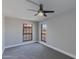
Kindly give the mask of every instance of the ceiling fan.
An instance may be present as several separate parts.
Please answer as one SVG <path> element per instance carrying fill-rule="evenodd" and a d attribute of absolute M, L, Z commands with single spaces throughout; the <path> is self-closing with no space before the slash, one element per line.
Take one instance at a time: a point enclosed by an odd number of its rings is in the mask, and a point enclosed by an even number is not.
<path fill-rule="evenodd" d="M 52 13 L 56 12 L 52 10 L 50 11 L 44 10 L 43 8 L 43 4 L 38 4 L 31 0 L 26 0 L 29 2 L 36 5 L 37 6 L 39 6 L 39 9 L 38 10 L 28 9 L 28 10 L 32 11 L 37 12 L 34 16 L 40 15 L 38 16 L 43 16 L 47 17 L 46 13 Z"/>

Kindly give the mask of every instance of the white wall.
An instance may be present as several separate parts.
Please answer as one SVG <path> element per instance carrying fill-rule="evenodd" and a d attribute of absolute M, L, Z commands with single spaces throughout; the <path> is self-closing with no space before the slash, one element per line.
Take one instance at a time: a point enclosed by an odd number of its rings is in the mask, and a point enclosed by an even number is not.
<path fill-rule="evenodd" d="M 2 54 L 4 52 L 5 46 L 5 24 L 4 15 L 2 18 Z"/>
<path fill-rule="evenodd" d="M 22 42 L 23 40 L 23 35 L 22 37 L 23 33 L 23 24 L 25 23 L 29 23 L 33 24 L 33 40 L 31 41 L 36 41 L 37 37 L 37 33 L 36 35 L 37 31 L 37 23 L 36 22 L 28 21 L 21 19 L 9 17 L 4 17 L 5 21 L 5 47 L 17 44 L 20 44 L 24 42 Z"/>
<path fill-rule="evenodd" d="M 55 18 L 51 17 L 49 20 L 49 17 L 46 21 L 42 22 L 39 23 L 39 41 L 40 39 L 40 24 L 42 23 L 46 23 L 47 25 L 47 29 L 48 35 L 47 33 L 48 37 L 47 35 L 47 40 L 46 44 L 50 45 L 61 50 L 66 52 L 75 56 L 76 54 L 76 15 L 75 10 L 71 10 L 73 11 L 69 11 L 58 16 L 59 17 L 53 17 Z"/>

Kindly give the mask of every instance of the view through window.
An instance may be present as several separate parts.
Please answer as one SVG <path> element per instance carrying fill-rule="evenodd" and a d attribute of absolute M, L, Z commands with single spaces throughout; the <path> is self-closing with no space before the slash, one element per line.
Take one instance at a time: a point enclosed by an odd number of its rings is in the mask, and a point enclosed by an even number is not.
<path fill-rule="evenodd" d="M 23 42 L 26 41 L 31 41 L 32 39 L 32 24 L 23 24 Z"/>
<path fill-rule="evenodd" d="M 45 24 L 41 24 L 41 41 L 46 42 L 47 32 L 47 25 Z"/>

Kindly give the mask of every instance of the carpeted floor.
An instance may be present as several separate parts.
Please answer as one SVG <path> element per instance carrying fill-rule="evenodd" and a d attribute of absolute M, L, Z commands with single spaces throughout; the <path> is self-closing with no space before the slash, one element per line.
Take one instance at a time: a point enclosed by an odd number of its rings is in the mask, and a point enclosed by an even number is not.
<path fill-rule="evenodd" d="M 16 47 L 5 49 L 4 53 L 3 54 L 3 58 L 1 59 L 74 59 L 70 57 L 58 52 L 47 47 L 41 44 L 37 43 L 32 43 L 34 44 L 29 44 Z"/>

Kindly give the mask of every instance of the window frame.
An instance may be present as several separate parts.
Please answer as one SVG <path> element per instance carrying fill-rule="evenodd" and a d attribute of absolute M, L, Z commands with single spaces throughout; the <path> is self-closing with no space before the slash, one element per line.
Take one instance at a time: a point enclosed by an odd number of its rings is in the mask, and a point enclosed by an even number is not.
<path fill-rule="evenodd" d="M 43 25 L 45 24 L 41 24 L 41 41 L 46 42 L 47 37 L 45 36 L 46 39 L 43 40 L 42 37 L 43 33 L 42 35 Z M 44 34 L 47 35 L 47 34 L 48 33 Z M 46 31 L 47 33 L 47 28 Z"/>
<path fill-rule="evenodd" d="M 24 35 L 28 36 L 27 35 L 29 34 L 27 32 L 25 35 L 24 31 L 24 27 L 25 29 L 24 25 L 30 24 L 31 23 L 25 23 L 24 22 L 23 27 L 23 42 L 30 41 L 34 40 L 33 39 L 33 31 L 32 27 L 33 29 L 33 24 L 31 24 L 31 33 L 30 32 L 31 36 L 31 39 L 29 40 L 28 41 L 26 37 L 26 39 L 25 41 Z M 27 26 L 26 28 L 28 28 Z"/>

